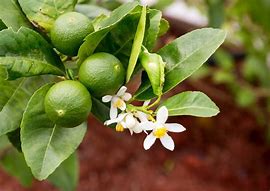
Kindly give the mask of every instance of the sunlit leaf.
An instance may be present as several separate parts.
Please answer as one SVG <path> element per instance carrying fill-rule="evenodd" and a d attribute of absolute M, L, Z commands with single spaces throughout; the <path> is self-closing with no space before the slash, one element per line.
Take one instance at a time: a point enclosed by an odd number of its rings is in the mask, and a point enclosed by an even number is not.
<path fill-rule="evenodd" d="M 68 128 L 60 127 L 50 121 L 45 112 L 44 99 L 46 94 L 52 85 L 53 84 L 48 84 L 39 89 L 31 98 L 24 113 L 24 114 L 21 126 L 21 132 L 22 150 L 24 154 L 26 161 L 32 172 L 35 177 L 40 180 L 46 179 L 48 176 L 54 172 L 56 168 L 74 152 L 81 142 L 85 134 L 87 126 L 85 123 L 73 128 Z"/>

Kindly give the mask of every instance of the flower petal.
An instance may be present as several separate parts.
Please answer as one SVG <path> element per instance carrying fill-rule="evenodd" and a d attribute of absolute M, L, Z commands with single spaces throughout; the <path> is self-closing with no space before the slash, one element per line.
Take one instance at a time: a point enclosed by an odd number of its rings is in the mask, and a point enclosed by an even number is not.
<path fill-rule="evenodd" d="M 166 135 L 160 138 L 160 140 L 163 146 L 169 150 L 173 151 L 175 146 L 174 143 L 173 139 L 167 134 Z"/>
<path fill-rule="evenodd" d="M 132 98 L 132 95 L 129 93 L 124 93 L 124 95 L 122 97 L 123 100 L 128 101 Z"/>
<path fill-rule="evenodd" d="M 107 126 L 114 123 L 118 123 L 119 121 L 119 119 L 117 118 L 113 118 L 115 119 L 111 119 L 104 122 L 104 125 L 108 125 Z"/>
<path fill-rule="evenodd" d="M 110 112 L 110 119 L 113 119 L 117 117 L 118 112 L 117 108 L 113 106 L 113 102 L 111 105 Z"/>
<path fill-rule="evenodd" d="M 157 112 L 157 118 L 156 116 L 157 122 L 158 122 L 162 124 L 163 124 L 167 121 L 168 117 L 168 109 L 164 106 L 162 106 Z"/>
<path fill-rule="evenodd" d="M 126 109 L 126 103 L 121 99 L 119 99 L 119 103 L 120 101 L 121 103 L 118 108 L 123 111 Z"/>
<path fill-rule="evenodd" d="M 165 126 L 166 127 L 168 131 L 173 132 L 182 132 L 186 130 L 185 127 L 180 124 L 176 123 L 166 123 Z"/>
<path fill-rule="evenodd" d="M 137 126 L 135 126 L 132 130 L 135 132 L 133 133 L 137 133 L 137 134 L 142 132 L 144 130 L 141 129 Z"/>
<path fill-rule="evenodd" d="M 145 139 L 143 145 L 145 150 L 148 150 L 154 143 L 156 139 L 156 138 L 153 134 L 153 133 L 149 134 Z"/>
<path fill-rule="evenodd" d="M 102 102 L 106 102 L 104 103 L 109 102 L 112 100 L 113 96 L 109 95 L 104 96 L 102 98 Z"/>
<path fill-rule="evenodd" d="M 138 111 L 134 114 L 141 122 L 145 122 L 148 121 L 148 117 L 146 113 L 139 111 Z"/>
<path fill-rule="evenodd" d="M 127 87 L 123 86 L 118 90 L 117 95 L 118 96 L 120 97 L 124 95 L 127 89 Z"/>
<path fill-rule="evenodd" d="M 143 106 L 148 106 L 150 104 L 151 100 L 146 100 L 143 104 Z"/>
<path fill-rule="evenodd" d="M 138 129 L 139 128 L 143 130 L 149 131 L 154 129 L 155 128 L 155 124 L 154 123 L 149 121 L 146 121 L 141 123 L 138 125 Z"/>
<path fill-rule="evenodd" d="M 133 128 L 136 124 L 136 120 L 132 114 L 131 113 L 127 115 L 125 119 L 125 121 L 127 128 Z"/>

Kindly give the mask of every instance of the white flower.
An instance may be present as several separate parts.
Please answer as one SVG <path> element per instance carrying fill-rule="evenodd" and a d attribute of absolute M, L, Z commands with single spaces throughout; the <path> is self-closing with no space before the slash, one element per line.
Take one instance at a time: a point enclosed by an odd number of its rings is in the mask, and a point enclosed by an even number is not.
<path fill-rule="evenodd" d="M 166 123 L 166 122 L 168 118 L 168 109 L 164 106 L 158 110 L 156 118 L 156 121 L 154 122 L 147 121 L 140 123 L 139 128 L 146 130 L 151 130 L 152 132 L 145 138 L 144 143 L 143 145 L 145 150 L 147 150 L 155 143 L 156 139 L 160 139 L 161 142 L 164 147 L 172 151 L 175 147 L 173 139 L 166 133 L 169 132 L 181 132 L 185 131 L 185 129 L 182 125 L 175 123 Z"/>
<path fill-rule="evenodd" d="M 118 109 L 122 110 L 123 112 L 126 108 L 126 104 L 125 101 L 127 101 L 131 99 L 132 95 L 130 93 L 126 93 L 127 88 L 124 86 L 122 86 L 119 90 L 116 95 L 107 95 L 102 97 L 102 101 L 105 102 L 110 102 L 111 100 L 110 115 L 110 119 L 115 119 L 117 117 L 118 113 Z"/>
<path fill-rule="evenodd" d="M 117 123 L 116 127 L 116 131 L 121 132 L 125 130 L 123 129 L 129 129 L 129 130 L 132 136 L 133 133 L 140 133 L 144 130 L 137 128 L 139 127 L 139 123 L 137 119 L 136 119 L 132 113 L 128 112 L 129 113 L 122 113 L 117 116 L 119 117 L 109 120 L 105 121 L 104 125 L 109 125 L 115 123 Z"/>

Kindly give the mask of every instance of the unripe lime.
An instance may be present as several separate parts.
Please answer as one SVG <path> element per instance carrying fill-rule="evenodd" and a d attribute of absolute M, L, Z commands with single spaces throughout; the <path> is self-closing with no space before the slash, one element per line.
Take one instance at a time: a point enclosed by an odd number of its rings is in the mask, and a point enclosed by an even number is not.
<path fill-rule="evenodd" d="M 81 83 L 77 81 L 67 80 L 68 81 L 63 81 L 56 84 L 52 86 L 49 90 L 46 95 L 44 105 L 45 103 L 45 109 L 46 113 L 50 119 L 58 125 L 64 127 L 74 127 L 79 125 L 84 122 L 87 118 L 91 110 L 92 104 L 90 93 L 88 91 Z"/>
<path fill-rule="evenodd" d="M 101 52 L 102 53 L 96 53 L 87 58 L 81 65 L 79 71 L 79 80 L 88 88 L 92 95 L 97 96 L 95 97 L 100 97 L 104 95 L 109 95 L 113 94 L 121 87 L 124 82 L 125 76 L 125 70 L 121 62 L 114 56 L 110 54 Z"/>
<path fill-rule="evenodd" d="M 91 22 L 89 18 L 84 15 L 80 13 L 74 12 L 68 12 L 58 17 L 54 23 L 50 32 L 51 38 L 53 44 L 56 48 L 58 50 L 62 53 L 66 55 L 72 56 L 76 56 L 78 52 L 79 46 L 83 43 L 83 39 L 94 30 Z"/>

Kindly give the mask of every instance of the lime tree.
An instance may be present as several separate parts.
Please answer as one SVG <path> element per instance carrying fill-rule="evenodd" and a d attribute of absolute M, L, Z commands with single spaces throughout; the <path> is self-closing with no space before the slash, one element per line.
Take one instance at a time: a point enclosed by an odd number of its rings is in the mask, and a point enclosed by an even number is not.
<path fill-rule="evenodd" d="M 54 23 L 50 32 L 52 42 L 56 49 L 62 53 L 70 56 L 74 56 L 77 55 L 78 50 L 80 46 L 83 42 L 83 40 L 87 35 L 93 31 L 93 27 L 91 22 L 89 18 L 84 15 L 80 13 L 74 12 L 68 12 L 58 17 Z"/>
<path fill-rule="evenodd" d="M 91 97 L 88 91 L 81 83 L 77 81 L 68 80 L 64 81 L 58 83 L 51 87 L 46 95 L 45 100 L 45 110 L 49 118 L 56 124 L 60 126 L 67 127 L 74 127 L 84 122 L 87 118 L 91 110 L 92 104 Z"/>
<path fill-rule="evenodd" d="M 99 97 L 110 94 L 114 94 L 121 86 L 124 82 L 125 78 L 125 70 L 122 64 L 116 57 L 112 55 L 107 53 L 102 52 L 100 53 L 96 53 L 87 58 L 82 64 L 79 70 L 79 79 L 90 91 L 94 96 Z"/>

